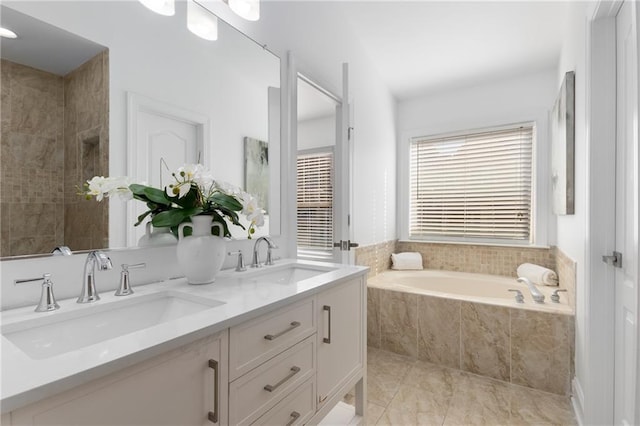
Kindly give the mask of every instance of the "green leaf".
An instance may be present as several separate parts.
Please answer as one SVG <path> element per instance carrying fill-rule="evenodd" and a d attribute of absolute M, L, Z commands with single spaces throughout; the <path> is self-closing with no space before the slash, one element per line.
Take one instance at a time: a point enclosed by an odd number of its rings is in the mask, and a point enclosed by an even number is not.
<path fill-rule="evenodd" d="M 167 206 L 171 204 L 171 201 L 164 191 L 159 189 L 143 185 L 133 184 L 128 187 L 132 192 L 134 194 L 134 198 L 144 201 L 150 201 L 158 204 Z"/>
<path fill-rule="evenodd" d="M 242 210 L 243 206 L 235 197 L 225 194 L 218 192 L 214 193 L 209 199 L 209 201 L 223 208 L 233 211 L 238 211 Z"/>
<path fill-rule="evenodd" d="M 188 209 L 174 209 L 161 212 L 155 215 L 152 220 L 153 227 L 172 227 L 178 225 L 190 217 L 198 214 L 202 212 L 202 208 L 190 208 Z"/>
<path fill-rule="evenodd" d="M 191 185 L 189 192 L 181 198 L 177 196 L 173 197 L 167 197 L 170 201 L 184 208 L 194 208 L 198 203 L 198 195 L 199 191 L 195 185 Z"/>
<path fill-rule="evenodd" d="M 144 213 L 138 216 L 138 221 L 133 225 L 136 226 L 137 226 L 141 224 L 146 217 L 152 213 L 153 213 L 153 210 L 149 210 Z"/>

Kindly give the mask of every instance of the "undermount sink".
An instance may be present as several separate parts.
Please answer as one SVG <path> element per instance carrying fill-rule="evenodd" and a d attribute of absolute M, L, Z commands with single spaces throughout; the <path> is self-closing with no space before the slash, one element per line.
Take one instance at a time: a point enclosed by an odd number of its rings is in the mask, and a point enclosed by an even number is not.
<path fill-rule="evenodd" d="M 318 267 L 298 265 L 294 264 L 295 265 L 288 265 L 285 267 L 274 270 L 264 269 L 262 272 L 255 275 L 255 281 L 258 281 L 287 285 L 293 284 L 328 272 L 336 270 L 336 268 L 324 267 Z"/>
<path fill-rule="evenodd" d="M 87 308 L 64 313 L 60 312 L 46 318 L 36 318 L 18 323 L 2 326 L 2 335 L 33 359 L 43 359 L 69 352 L 104 341 L 187 316 L 224 304 L 223 302 L 171 291 L 165 291 L 104 304 L 97 304 Z"/>

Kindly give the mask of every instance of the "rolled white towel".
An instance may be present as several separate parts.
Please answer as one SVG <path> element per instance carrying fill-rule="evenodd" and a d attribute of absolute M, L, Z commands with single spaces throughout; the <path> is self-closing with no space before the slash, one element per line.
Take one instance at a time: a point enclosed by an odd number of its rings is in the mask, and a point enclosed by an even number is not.
<path fill-rule="evenodd" d="M 518 277 L 522 277 L 527 278 L 536 284 L 544 285 L 549 286 L 558 286 L 559 284 L 557 275 L 554 271 L 544 267 L 537 265 L 528 263 L 520 264 L 517 269 L 517 273 Z"/>
<path fill-rule="evenodd" d="M 391 255 L 392 263 L 392 269 L 397 270 L 423 270 L 422 257 L 420 253 L 416 252 L 404 252 L 399 254 L 394 253 Z"/>

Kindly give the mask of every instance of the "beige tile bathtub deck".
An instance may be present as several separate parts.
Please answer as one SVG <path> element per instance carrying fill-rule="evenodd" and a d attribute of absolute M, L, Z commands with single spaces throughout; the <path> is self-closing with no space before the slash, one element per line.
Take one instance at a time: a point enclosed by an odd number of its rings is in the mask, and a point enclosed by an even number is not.
<path fill-rule="evenodd" d="M 368 351 L 368 424 L 401 426 L 422 425 L 572 425 L 576 424 L 568 397 L 547 393 L 436 365 L 370 347 Z M 353 399 L 347 398 L 347 403 Z"/>

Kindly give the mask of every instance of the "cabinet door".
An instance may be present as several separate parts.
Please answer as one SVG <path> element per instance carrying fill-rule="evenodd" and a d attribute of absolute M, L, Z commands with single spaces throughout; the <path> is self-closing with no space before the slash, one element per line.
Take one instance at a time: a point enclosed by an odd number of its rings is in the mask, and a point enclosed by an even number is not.
<path fill-rule="evenodd" d="M 354 374 L 362 371 L 364 358 L 364 278 L 359 278 L 336 286 L 318 295 L 318 330 L 317 390 L 319 407 L 344 384 L 352 379 Z"/>
<path fill-rule="evenodd" d="M 218 335 L 206 338 L 133 366 L 111 375 L 15 411 L 11 413 L 12 425 L 210 425 L 227 423 L 226 411 L 227 401 L 226 395 L 227 335 L 226 331 Z"/>

